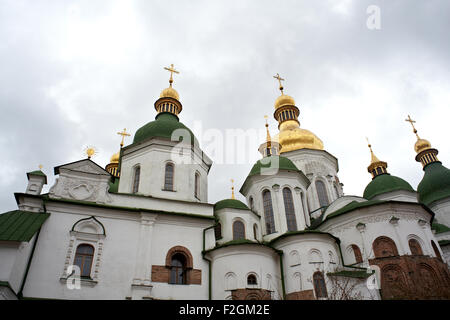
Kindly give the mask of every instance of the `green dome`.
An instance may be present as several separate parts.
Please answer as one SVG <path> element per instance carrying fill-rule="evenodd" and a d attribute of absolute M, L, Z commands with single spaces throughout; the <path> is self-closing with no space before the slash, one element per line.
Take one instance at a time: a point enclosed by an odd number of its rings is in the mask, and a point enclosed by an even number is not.
<path fill-rule="evenodd" d="M 376 196 L 380 194 L 398 190 L 403 190 L 407 191 L 414 192 L 414 190 L 409 183 L 402 179 L 398 177 L 391 175 L 387 173 L 380 175 L 376 176 L 366 187 L 364 191 L 363 196 L 365 199 L 369 200 Z"/>
<path fill-rule="evenodd" d="M 426 165 L 424 169 L 425 173 L 423 179 L 419 184 L 417 190 L 419 197 L 419 201 L 425 205 L 429 205 L 434 202 L 443 198 L 450 197 L 450 170 L 443 166 L 441 162 L 437 161 Z"/>
<path fill-rule="evenodd" d="M 276 162 L 278 159 L 278 169 L 281 170 L 288 170 L 292 171 L 301 172 L 300 171 L 291 160 L 285 157 L 279 156 L 269 156 L 271 157 L 266 157 L 262 159 L 257 161 L 255 165 L 252 168 L 248 176 L 248 177 L 261 174 L 261 169 L 269 170 L 272 169 L 270 165 L 274 165 L 274 169 L 276 168 L 277 162 Z M 262 164 L 261 160 L 265 161 Z"/>
<path fill-rule="evenodd" d="M 191 130 L 181 123 L 176 115 L 169 113 L 164 112 L 159 114 L 155 117 L 155 121 L 150 122 L 145 125 L 137 130 L 134 136 L 133 143 L 138 143 L 154 137 L 165 138 L 170 140 L 173 132 L 177 129 L 186 129 L 191 137 L 191 144 L 194 145 L 194 140 L 196 144 L 198 144 L 197 140 Z"/>
<path fill-rule="evenodd" d="M 214 206 L 214 210 L 216 211 L 225 208 L 231 208 L 236 209 L 249 210 L 249 208 L 242 202 L 238 200 L 234 199 L 225 199 L 220 201 L 218 201 Z"/>

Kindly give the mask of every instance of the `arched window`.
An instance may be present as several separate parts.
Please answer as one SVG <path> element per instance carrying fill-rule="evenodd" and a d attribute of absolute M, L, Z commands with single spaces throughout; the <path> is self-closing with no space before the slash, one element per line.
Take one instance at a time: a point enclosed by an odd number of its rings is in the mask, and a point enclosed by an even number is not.
<path fill-rule="evenodd" d="M 440 252 L 435 243 L 432 239 L 431 242 L 431 243 L 436 256 L 440 261 L 443 261 Z"/>
<path fill-rule="evenodd" d="M 373 250 L 376 258 L 389 257 L 394 256 L 398 256 L 398 253 L 397 248 L 395 242 L 391 239 L 387 237 L 383 236 L 376 238 L 373 244 Z"/>
<path fill-rule="evenodd" d="M 186 258 L 183 254 L 179 253 L 177 253 L 172 256 L 171 260 L 170 269 L 170 278 L 169 283 L 172 284 L 186 284 Z"/>
<path fill-rule="evenodd" d="M 201 174 L 197 173 L 195 175 L 195 190 L 194 188 L 195 197 L 199 199 L 200 195 L 200 175 Z"/>
<path fill-rule="evenodd" d="M 362 255 L 360 250 L 358 246 L 354 244 L 352 244 L 351 247 L 352 247 L 355 258 L 356 263 L 362 263 L 363 261 Z"/>
<path fill-rule="evenodd" d="M 94 248 L 92 245 L 86 244 L 81 244 L 77 247 L 75 255 L 74 264 L 75 265 L 77 265 L 80 269 L 80 276 L 86 278 L 90 278 L 91 269 L 93 260 L 94 252 Z"/>
<path fill-rule="evenodd" d="M 245 228 L 244 224 L 240 221 L 238 220 L 233 223 L 233 240 L 244 239 L 245 239 Z"/>
<path fill-rule="evenodd" d="M 254 210 L 254 202 L 253 197 L 250 197 L 249 199 L 250 209 L 253 210 Z"/>
<path fill-rule="evenodd" d="M 266 228 L 266 233 L 269 234 L 274 233 L 275 231 L 274 218 L 273 209 L 272 205 L 271 194 L 269 190 L 265 190 L 264 192 L 263 190 L 263 199 L 264 213 Z"/>
<path fill-rule="evenodd" d="M 410 239 L 408 242 L 410 250 L 412 255 L 423 255 L 423 252 L 421 247 L 419 243 L 416 239 Z"/>
<path fill-rule="evenodd" d="M 136 166 L 134 170 L 134 175 L 133 182 L 132 193 L 137 193 L 139 189 L 140 173 L 140 166 Z"/>
<path fill-rule="evenodd" d="M 292 193 L 290 189 L 286 187 L 286 188 L 283 189 L 283 195 L 285 210 L 287 225 L 288 231 L 297 231 L 297 226 L 294 208 L 293 203 Z"/>
<path fill-rule="evenodd" d="M 173 185 L 174 171 L 174 167 L 172 163 L 167 163 L 165 167 L 165 177 L 164 190 L 173 191 Z"/>
<path fill-rule="evenodd" d="M 328 206 L 329 202 L 329 201 L 325 185 L 321 180 L 316 180 L 316 182 L 315 183 L 319 201 L 320 207 Z"/>
<path fill-rule="evenodd" d="M 258 236 L 257 238 L 258 233 L 258 229 L 257 224 L 255 224 L 253 225 L 253 229 L 254 239 L 257 240 L 258 240 Z"/>
<path fill-rule="evenodd" d="M 327 298 L 328 296 L 324 278 L 323 273 L 319 271 L 318 271 L 313 274 L 313 282 L 316 295 L 316 298 Z"/>
<path fill-rule="evenodd" d="M 220 240 L 222 237 L 222 228 L 220 223 L 218 223 L 215 227 L 214 229 L 215 233 L 215 238 L 216 240 Z"/>
<path fill-rule="evenodd" d="M 257 285 L 257 278 L 254 274 L 250 274 L 249 276 L 248 274 L 247 280 L 247 284 L 250 285 Z"/>

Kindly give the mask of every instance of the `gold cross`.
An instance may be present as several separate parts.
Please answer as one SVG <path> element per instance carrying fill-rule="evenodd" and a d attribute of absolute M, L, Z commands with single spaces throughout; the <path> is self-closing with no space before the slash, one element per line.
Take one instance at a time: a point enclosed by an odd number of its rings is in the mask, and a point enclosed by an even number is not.
<path fill-rule="evenodd" d="M 42 171 L 43 166 L 41 163 L 39 166 L 40 171 L 41 169 Z"/>
<path fill-rule="evenodd" d="M 179 74 L 179 71 L 178 71 L 174 69 L 174 65 L 172 63 L 170 67 L 164 67 L 164 69 L 170 72 L 170 78 L 169 82 L 170 86 L 172 85 L 173 81 L 173 73 Z"/>
<path fill-rule="evenodd" d="M 283 81 L 286 79 L 281 78 L 279 74 L 277 72 L 276 76 L 273 76 L 274 78 L 278 80 L 279 84 L 279 88 L 282 94 L 283 94 L 283 87 L 281 81 Z"/>
<path fill-rule="evenodd" d="M 123 147 L 124 141 L 125 136 L 130 136 L 130 134 L 126 132 L 126 128 L 124 128 L 123 132 L 117 132 L 117 134 L 122 136 L 122 140 L 120 144 L 121 147 Z"/>
<path fill-rule="evenodd" d="M 412 124 L 413 131 L 419 139 L 418 133 L 417 135 L 417 131 L 414 125 L 415 122 L 416 124 L 416 121 L 412 120 L 410 116 L 411 115 L 408 115 L 408 119 L 405 119 L 406 122 L 410 122 L 411 126 Z"/>

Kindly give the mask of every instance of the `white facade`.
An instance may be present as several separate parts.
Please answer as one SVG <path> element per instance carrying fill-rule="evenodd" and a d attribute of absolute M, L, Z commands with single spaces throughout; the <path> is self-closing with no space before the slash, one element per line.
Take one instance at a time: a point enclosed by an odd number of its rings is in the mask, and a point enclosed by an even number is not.
<path fill-rule="evenodd" d="M 50 214 L 28 240 L 8 240 L 5 232 L 0 234 L 0 258 L 0 299 L 30 298 L 75 299 L 229 299 L 237 295 L 246 298 L 256 297 L 258 292 L 269 293 L 272 299 L 297 298 L 325 299 L 336 298 L 332 281 L 350 281 L 357 284 L 356 297 L 367 299 L 381 299 L 377 291 L 366 286 L 367 266 L 375 259 L 374 242 L 382 236 L 393 240 L 399 257 L 412 256 L 411 239 L 419 244 L 423 254 L 417 255 L 420 259 L 442 257 L 449 263 L 448 244 L 443 251 L 437 242 L 450 240 L 449 233 L 434 234 L 431 229 L 434 214 L 440 223 L 448 225 L 450 203 L 447 199 L 434 203 L 431 209 L 417 202 L 417 193 L 408 191 L 394 191 L 379 194 L 370 202 L 360 196 L 344 196 L 337 174 L 338 163 L 335 157 L 323 150 L 301 149 L 284 153 L 285 160 L 293 162 L 297 168 L 282 168 L 271 174 L 250 174 L 241 189 L 248 206 L 227 201 L 220 208 L 208 202 L 208 175 L 212 162 L 197 145 L 180 144 L 163 138 L 151 137 L 121 149 L 119 168 L 120 176 L 117 192 L 110 190 L 115 178 L 100 166 L 87 159 L 56 167 L 55 174 L 59 175 L 48 194 L 40 194 L 47 177 L 30 172 L 26 192 L 15 194 L 19 213 Z M 244 234 L 232 231 L 237 221 L 244 225 Z M 174 167 L 170 177 L 166 171 L 168 163 Z M 273 230 L 269 227 L 272 219 L 269 212 L 273 212 Z M 0 216 L 0 225 L 8 222 Z"/>
<path fill-rule="evenodd" d="M 281 155 L 288 158 L 307 176 L 311 183 L 307 191 L 307 200 L 309 212 L 314 212 L 321 207 L 317 190 L 317 182 L 319 181 L 324 183 L 326 190 L 326 194 L 329 204 L 338 198 L 343 195 L 343 191 L 342 186 L 337 176 L 338 168 L 338 162 L 336 158 L 324 150 L 306 149 L 300 149 L 284 153 Z"/>

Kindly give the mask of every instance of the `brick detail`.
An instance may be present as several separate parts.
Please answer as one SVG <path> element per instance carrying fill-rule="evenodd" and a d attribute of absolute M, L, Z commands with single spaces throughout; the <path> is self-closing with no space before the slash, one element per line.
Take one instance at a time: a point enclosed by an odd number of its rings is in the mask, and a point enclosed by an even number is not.
<path fill-rule="evenodd" d="M 231 294 L 232 300 L 272 300 L 270 291 L 263 289 L 236 289 L 231 291 Z"/>
<path fill-rule="evenodd" d="M 381 295 L 382 299 L 406 299 L 413 300 L 418 299 L 422 300 L 431 299 L 450 299 L 450 273 L 447 264 L 441 262 L 438 258 L 420 255 L 406 255 L 400 256 L 370 259 L 368 264 L 376 265 L 380 268 L 381 286 Z"/>
<path fill-rule="evenodd" d="M 152 282 L 156 282 L 169 283 L 170 277 L 170 268 L 169 268 L 165 266 L 156 265 L 152 265 L 152 274 L 151 278 Z M 201 285 L 201 277 L 202 271 L 199 269 L 188 269 L 187 272 L 186 279 L 188 286 L 189 284 L 196 285 Z"/>
<path fill-rule="evenodd" d="M 176 246 L 171 248 L 168 252 L 166 256 L 165 265 L 168 267 L 172 266 L 171 265 L 171 260 L 173 255 L 177 253 L 179 253 L 183 254 L 186 258 L 186 266 L 189 270 L 193 268 L 193 259 L 192 255 L 188 249 L 182 246 Z"/>
<path fill-rule="evenodd" d="M 302 290 L 304 291 L 299 291 L 290 293 L 286 295 L 286 300 L 316 300 L 313 290 Z"/>
<path fill-rule="evenodd" d="M 188 272 L 188 284 L 202 285 L 201 284 L 201 277 L 202 279 L 201 270 L 199 269 L 194 269 L 189 271 Z"/>
<path fill-rule="evenodd" d="M 152 267 L 151 278 L 152 282 L 163 282 L 168 283 L 169 281 L 169 273 L 170 269 L 165 266 L 152 265 Z"/>

